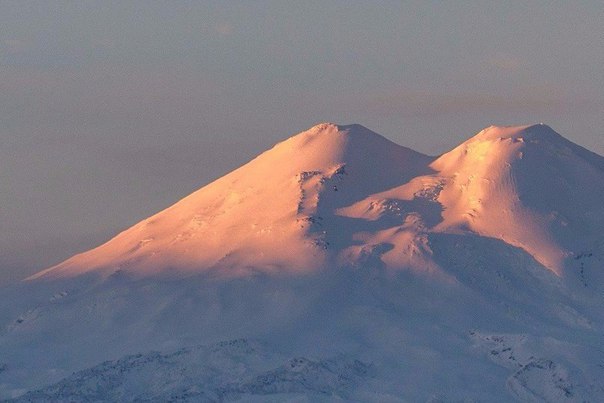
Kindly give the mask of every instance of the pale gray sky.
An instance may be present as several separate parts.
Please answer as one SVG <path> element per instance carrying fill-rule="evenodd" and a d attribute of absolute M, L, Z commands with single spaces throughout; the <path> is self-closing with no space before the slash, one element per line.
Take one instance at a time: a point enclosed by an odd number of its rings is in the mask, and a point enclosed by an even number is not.
<path fill-rule="evenodd" d="M 429 154 L 444 152 L 489 124 L 547 123 L 568 139 L 604 155 L 604 4 L 600 1 L 450 1 L 341 1 L 170 2 L 166 1 L 0 2 L 0 285 L 17 280 L 100 243 L 143 218 L 163 208 L 241 164 L 282 139 L 322 121 L 360 123 L 398 143 Z"/>

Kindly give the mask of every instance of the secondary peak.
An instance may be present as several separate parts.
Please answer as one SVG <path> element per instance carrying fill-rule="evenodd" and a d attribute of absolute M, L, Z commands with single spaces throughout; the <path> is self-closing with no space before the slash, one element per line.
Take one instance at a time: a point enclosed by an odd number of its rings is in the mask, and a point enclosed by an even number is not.
<path fill-rule="evenodd" d="M 558 139 L 562 137 L 550 127 L 542 123 L 537 124 L 520 126 L 491 126 L 484 129 L 471 139 L 475 141 L 487 140 L 510 139 L 516 140 L 543 141 L 550 141 Z"/>

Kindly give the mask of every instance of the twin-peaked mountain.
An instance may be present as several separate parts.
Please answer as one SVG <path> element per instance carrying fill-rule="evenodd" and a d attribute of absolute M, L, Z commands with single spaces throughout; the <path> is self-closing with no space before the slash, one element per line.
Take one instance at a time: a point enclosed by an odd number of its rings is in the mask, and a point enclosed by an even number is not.
<path fill-rule="evenodd" d="M 566 140 L 546 125 L 515 127 L 489 127 L 451 151 L 435 159 L 398 145 L 359 125 L 342 126 L 324 123 L 283 141 L 240 168 L 193 193 L 172 206 L 123 232 L 102 246 L 74 257 L 33 277 L 71 277 L 88 271 L 106 276 L 118 272 L 138 276 L 160 273 L 189 274 L 199 272 L 212 272 L 219 276 L 238 276 L 253 272 L 280 273 L 313 271 L 333 267 L 373 265 L 443 274 L 442 268 L 433 258 L 430 234 L 468 234 L 493 238 L 526 252 L 544 267 L 561 276 L 577 256 L 599 246 L 604 225 L 604 159 Z"/>
<path fill-rule="evenodd" d="M 396 144 L 359 125 L 342 126 L 324 123 L 283 141 L 245 165 L 130 228 L 95 249 L 73 257 L 22 282 L 0 290 L 0 399 L 15 397 L 20 401 L 330 401 L 394 402 L 413 401 L 542 401 L 563 402 L 604 401 L 604 158 L 566 140 L 546 125 L 487 128 L 441 157 L 430 157 Z"/>

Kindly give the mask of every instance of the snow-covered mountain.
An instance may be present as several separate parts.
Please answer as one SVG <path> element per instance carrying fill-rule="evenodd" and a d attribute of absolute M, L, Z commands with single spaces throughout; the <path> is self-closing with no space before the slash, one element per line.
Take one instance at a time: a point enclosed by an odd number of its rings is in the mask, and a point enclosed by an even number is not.
<path fill-rule="evenodd" d="M 0 395 L 47 401 L 68 398 L 122 400 L 169 398 L 216 401 L 299 397 L 369 401 L 442 401 L 458 400 L 597 401 L 604 397 L 604 158 L 566 140 L 547 126 L 489 127 L 446 154 L 433 158 L 402 147 L 359 125 L 339 126 L 325 122 L 282 142 L 245 165 L 116 236 L 107 243 L 39 273 L 20 284 L 0 290 L 0 351 Z M 217 358 L 208 352 L 226 340 L 240 339 L 270 347 L 238 358 Z M 281 369 L 305 367 L 301 376 Z M 173 379 L 153 389 L 159 377 Z"/>
<path fill-rule="evenodd" d="M 431 261 L 427 233 L 470 233 L 497 239 L 523 250 L 556 274 L 562 275 L 568 260 L 596 246 L 604 226 L 604 189 L 602 185 L 603 159 L 566 140 L 545 125 L 486 129 L 450 152 L 434 159 L 397 145 L 359 125 L 343 126 L 320 124 L 277 145 L 249 163 L 120 234 L 105 244 L 36 275 L 31 279 L 70 277 L 92 272 L 105 276 L 120 272 L 141 276 L 168 272 L 189 274 L 205 271 L 227 276 L 247 275 L 251 272 L 307 272 L 333 265 L 359 264 L 370 255 L 392 269 L 440 270 Z"/>

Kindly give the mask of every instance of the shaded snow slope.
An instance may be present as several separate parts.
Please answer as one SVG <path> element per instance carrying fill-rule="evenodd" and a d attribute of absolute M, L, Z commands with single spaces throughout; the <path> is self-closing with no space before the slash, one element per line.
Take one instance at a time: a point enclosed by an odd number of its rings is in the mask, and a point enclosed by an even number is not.
<path fill-rule="evenodd" d="M 397 145 L 359 125 L 320 124 L 275 146 L 247 164 L 127 230 L 100 247 L 74 257 L 0 293 L 0 396 L 42 400 L 67 398 L 111 400 L 159 399 L 277 401 L 286 399 L 372 401 L 604 401 L 604 158 L 569 142 L 545 125 L 488 128 L 440 157 L 429 157 Z M 251 352 L 215 351 L 220 341 L 239 339 Z M 353 373 L 358 362 L 367 374 Z"/>
<path fill-rule="evenodd" d="M 303 397 L 317 401 L 323 401 L 327 398 L 349 399 L 359 382 L 371 377 L 371 366 L 360 361 L 339 356 L 323 360 L 295 357 L 287 359 L 259 343 L 242 339 L 221 342 L 210 346 L 197 346 L 164 353 L 157 352 L 128 356 L 118 360 L 105 362 L 97 366 L 74 374 L 59 383 L 25 395 L 16 400 L 25 402 L 38 401 L 121 401 L 125 400 L 148 401 L 185 401 L 206 402 L 229 401 L 255 397 L 263 401 L 271 400 L 278 401 Z"/>

